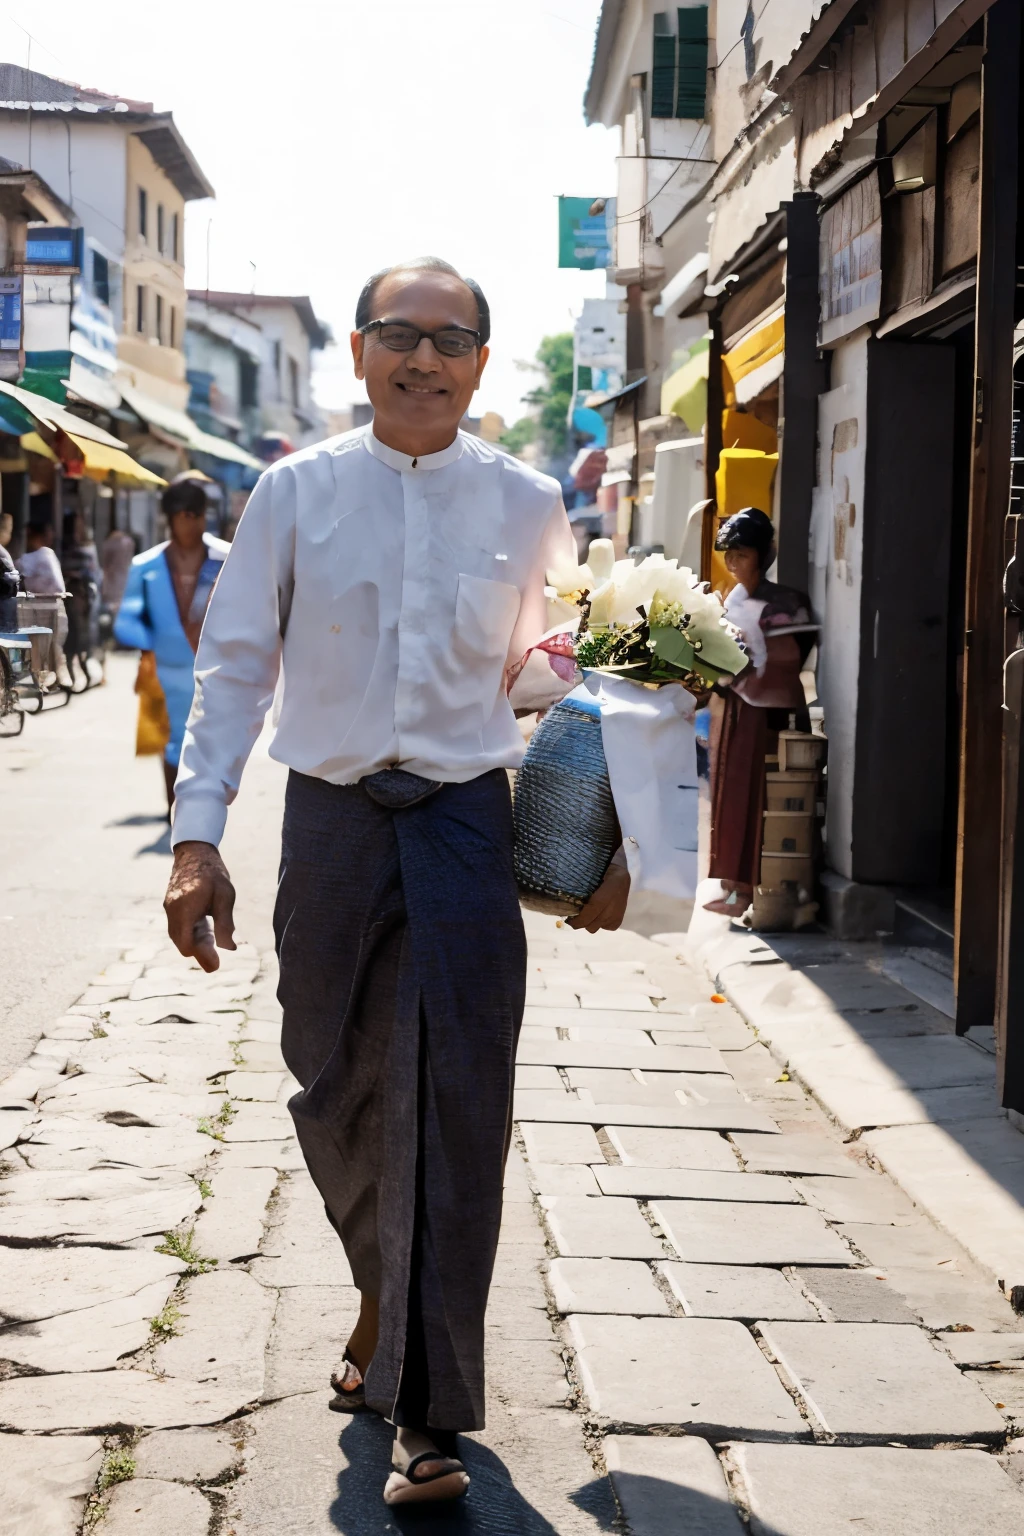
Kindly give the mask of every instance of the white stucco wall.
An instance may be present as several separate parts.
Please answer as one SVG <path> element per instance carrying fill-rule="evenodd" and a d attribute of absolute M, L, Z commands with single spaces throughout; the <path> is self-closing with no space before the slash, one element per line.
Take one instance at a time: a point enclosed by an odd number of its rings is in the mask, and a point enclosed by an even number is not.
<path fill-rule="evenodd" d="M 815 490 L 812 526 L 812 596 L 823 625 L 818 670 L 818 689 L 828 741 L 827 864 L 841 874 L 852 878 L 852 835 L 857 699 L 859 672 L 867 394 L 867 330 L 863 330 L 846 339 L 832 354 L 831 389 L 819 397 L 818 430 L 818 483 Z"/>
<path fill-rule="evenodd" d="M 85 230 L 117 260 L 123 259 L 125 244 L 126 172 L 126 126 L 99 116 L 86 120 L 73 118 L 65 113 L 32 113 L 31 147 L 27 119 L 0 112 L 0 154 L 37 172 L 61 198 L 71 205 Z"/>

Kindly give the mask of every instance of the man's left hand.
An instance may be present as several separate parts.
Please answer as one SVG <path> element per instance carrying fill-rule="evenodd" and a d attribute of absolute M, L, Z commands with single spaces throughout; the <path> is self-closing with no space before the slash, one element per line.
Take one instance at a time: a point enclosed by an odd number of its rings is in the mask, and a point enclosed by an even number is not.
<path fill-rule="evenodd" d="M 617 930 L 623 922 L 630 888 L 630 877 L 628 869 L 618 864 L 611 864 L 603 880 L 578 915 L 567 920 L 569 926 L 575 929 L 584 929 L 594 934 L 602 929 Z"/>

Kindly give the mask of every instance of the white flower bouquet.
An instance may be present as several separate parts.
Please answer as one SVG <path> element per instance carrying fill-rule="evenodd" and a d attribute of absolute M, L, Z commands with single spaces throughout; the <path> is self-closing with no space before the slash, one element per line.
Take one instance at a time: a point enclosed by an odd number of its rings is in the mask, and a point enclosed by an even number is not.
<path fill-rule="evenodd" d="M 549 614 L 554 629 L 540 645 L 552 658 L 570 653 L 580 668 L 652 685 L 681 682 L 692 694 L 702 695 L 724 677 L 737 675 L 749 659 L 739 640 L 739 631 L 725 619 L 720 601 L 691 570 L 660 554 L 652 555 L 637 564 L 630 560 L 615 561 L 610 540 L 594 541 L 586 564 L 547 571 Z"/>

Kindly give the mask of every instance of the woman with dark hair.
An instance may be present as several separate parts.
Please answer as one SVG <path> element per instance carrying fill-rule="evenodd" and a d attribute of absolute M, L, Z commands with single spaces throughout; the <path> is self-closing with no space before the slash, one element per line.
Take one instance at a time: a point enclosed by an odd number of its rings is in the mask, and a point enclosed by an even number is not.
<path fill-rule="evenodd" d="M 765 573 L 775 558 L 774 526 L 764 511 L 750 507 L 724 521 L 714 542 L 736 583 L 725 602 L 725 616 L 740 630 L 752 663 L 725 693 L 723 714 L 713 753 L 710 877 L 720 879 L 724 895 L 704 905 L 706 910 L 739 917 L 749 904 L 759 877 L 766 784 L 765 759 L 793 715 L 797 729 L 811 729 L 800 673 L 816 636 L 809 598 L 798 590 L 766 580 Z"/>
<path fill-rule="evenodd" d="M 166 723 L 155 739 L 140 729 L 137 745 L 138 753 L 149 753 L 162 748 L 167 799 L 170 812 L 184 732 L 194 693 L 193 665 L 206 610 L 229 545 L 205 532 L 207 499 L 201 478 L 189 473 L 177 477 L 163 493 L 162 506 L 171 538 L 134 558 L 123 597 L 113 630 L 119 643 L 142 651 L 137 689 L 140 696 L 140 727 L 145 718 L 160 720 L 160 694 L 166 707 Z"/>

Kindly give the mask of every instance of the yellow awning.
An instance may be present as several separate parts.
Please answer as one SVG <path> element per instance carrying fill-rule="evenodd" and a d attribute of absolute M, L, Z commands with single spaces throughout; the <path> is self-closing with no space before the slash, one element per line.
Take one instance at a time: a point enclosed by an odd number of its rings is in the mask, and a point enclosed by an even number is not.
<path fill-rule="evenodd" d="M 37 455 L 53 462 L 57 462 L 57 456 L 37 432 L 22 434 L 20 441 L 21 445 L 26 451 Z"/>
<path fill-rule="evenodd" d="M 96 480 L 105 481 L 110 473 L 116 474 L 120 484 L 141 488 L 162 488 L 166 486 L 166 481 L 134 460 L 127 452 L 69 433 L 67 434 L 83 454 L 85 474 Z"/>
<path fill-rule="evenodd" d="M 706 347 L 702 352 L 692 357 L 663 382 L 661 394 L 661 411 L 663 415 L 674 414 L 681 418 L 693 433 L 700 433 L 705 425 L 707 406 L 707 383 L 709 371 L 709 351 Z"/>
<path fill-rule="evenodd" d="M 723 389 L 727 406 L 733 404 L 736 398 L 736 387 L 743 378 L 784 353 L 785 341 L 785 327 L 784 314 L 780 313 L 748 335 L 722 357 L 723 377 Z"/>

